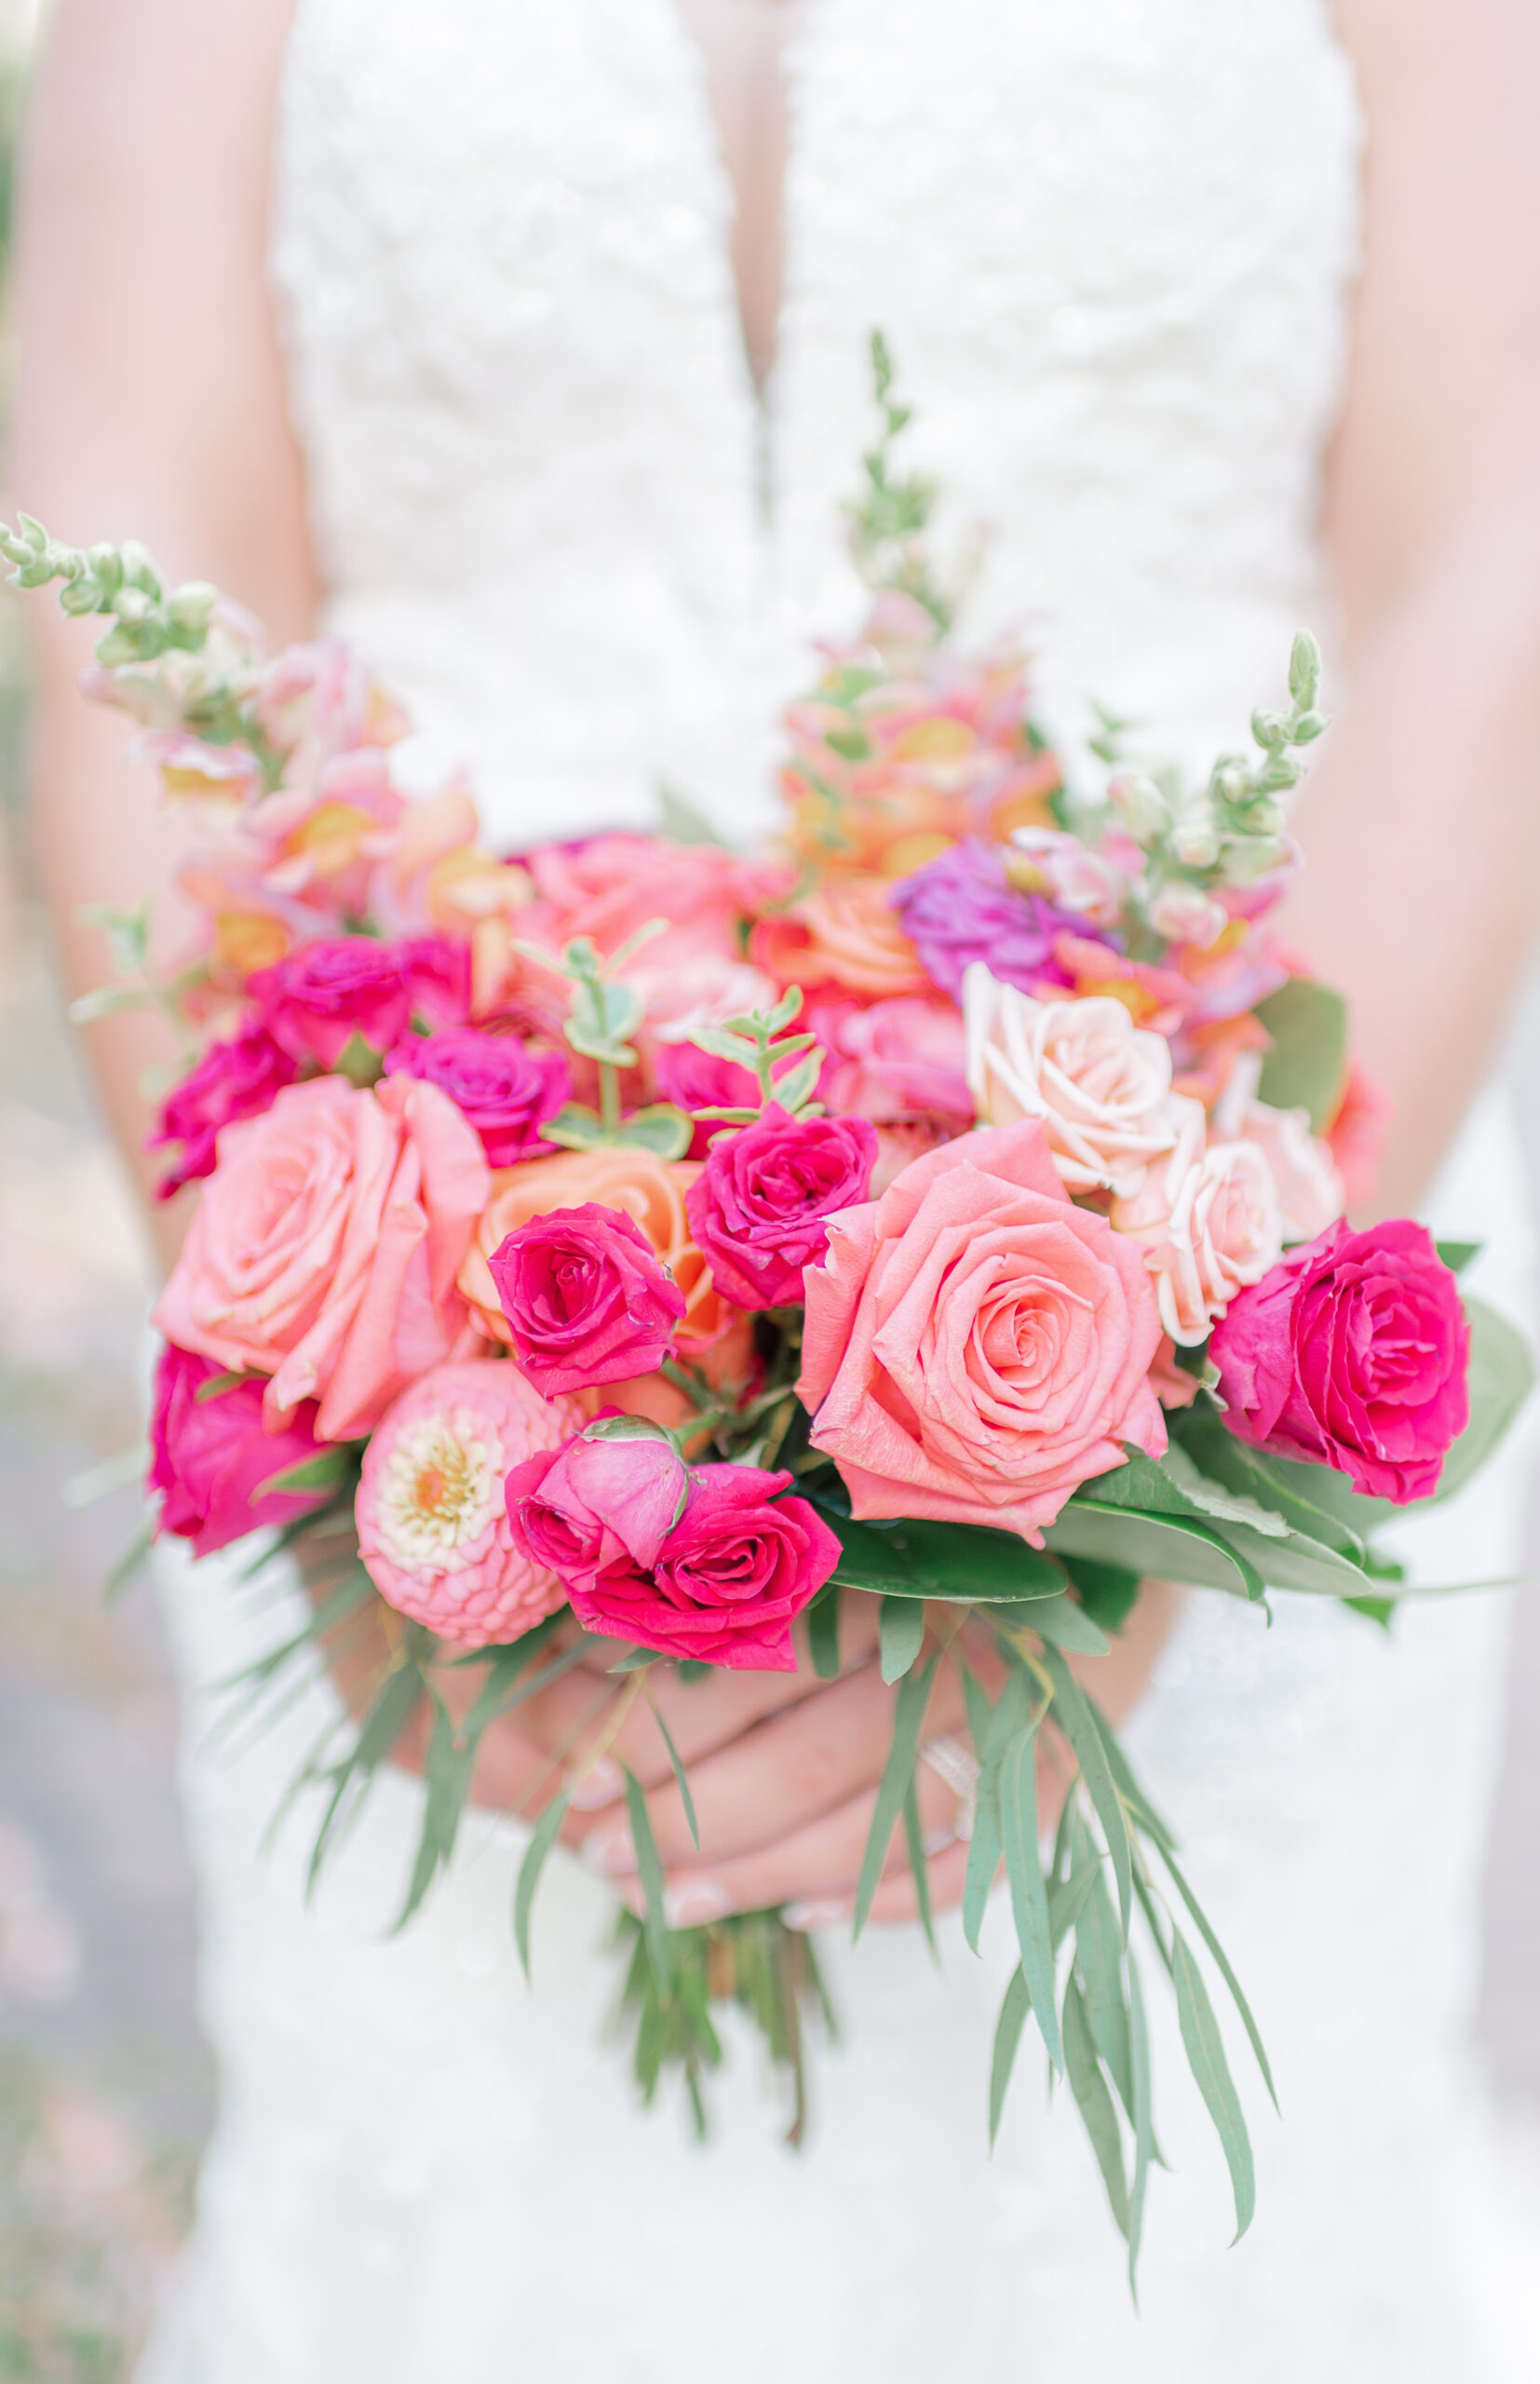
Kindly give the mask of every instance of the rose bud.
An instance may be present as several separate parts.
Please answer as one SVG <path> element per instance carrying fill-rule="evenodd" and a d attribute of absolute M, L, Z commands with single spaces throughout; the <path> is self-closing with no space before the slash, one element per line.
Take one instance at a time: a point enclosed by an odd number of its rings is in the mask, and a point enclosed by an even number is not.
<path fill-rule="evenodd" d="M 304 1402 L 285 1429 L 269 1434 L 263 1427 L 263 1381 L 258 1377 L 237 1380 L 201 1400 L 197 1393 L 224 1371 L 212 1361 L 167 1342 L 157 1361 L 151 1432 L 152 1458 L 148 1486 L 162 1493 L 158 1529 L 192 1540 L 195 1556 L 206 1555 L 261 1527 L 283 1525 L 326 1503 L 331 1492 L 263 1491 L 263 1484 L 314 1457 L 327 1446 L 315 1438 L 316 1404 Z"/>
<path fill-rule="evenodd" d="M 841 1542 L 806 1500 L 780 1496 L 793 1477 L 745 1466 L 713 1465 L 692 1471 L 686 1510 L 665 1541 L 651 1573 L 619 1564 L 595 1574 L 590 1584 L 571 1589 L 572 1609 L 586 1629 L 678 1659 L 698 1660 L 729 1669 L 794 1672 L 797 1663 L 790 1627 L 839 1564 Z"/>
<path fill-rule="evenodd" d="M 1402 1505 L 1432 1494 L 1447 1451 L 1466 1425 L 1469 1334 L 1456 1281 L 1423 1226 L 1402 1219 L 1356 1233 L 1343 1221 L 1289 1254 L 1258 1283 L 1235 1298 L 1209 1345 L 1226 1407 L 1225 1425 L 1240 1439 L 1265 1451 L 1320 1463 L 1349 1476 L 1358 1491 Z"/>
<path fill-rule="evenodd" d="M 744 1308 L 762 1309 L 803 1299 L 803 1268 L 822 1262 L 828 1247 L 827 1218 L 866 1200 L 879 1145 L 871 1122 L 855 1117 L 794 1119 L 772 1103 L 757 1122 L 714 1146 L 685 1203 L 696 1242 L 709 1263 L 717 1288 Z"/>
<path fill-rule="evenodd" d="M 528 1379 L 547 1397 L 655 1372 L 671 1348 L 677 1328 L 685 1314 L 685 1298 L 637 1225 L 625 1212 L 590 1202 L 537 1215 L 505 1238 L 488 1262 L 509 1333 L 515 1359 Z"/>
<path fill-rule="evenodd" d="M 506 1483 L 506 1502 L 514 1540 L 534 1560 L 558 1574 L 569 1588 L 590 1588 L 596 1574 L 613 1566 L 650 1572 L 682 1510 L 689 1483 L 688 1470 L 665 1433 L 636 1424 L 621 1437 L 582 1435 L 554 1453 L 536 1455 L 512 1470 Z"/>

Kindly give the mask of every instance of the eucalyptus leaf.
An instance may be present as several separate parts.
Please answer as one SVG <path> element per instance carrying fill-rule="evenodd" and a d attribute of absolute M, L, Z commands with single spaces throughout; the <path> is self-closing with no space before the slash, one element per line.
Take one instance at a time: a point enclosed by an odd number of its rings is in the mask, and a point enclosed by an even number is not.
<path fill-rule="evenodd" d="M 992 2151 L 995 2141 L 1006 2097 L 1026 2018 L 1031 2009 L 1031 1996 L 1020 1963 L 1009 1980 L 997 2024 L 992 2059 L 989 2105 L 990 2142 Z"/>
<path fill-rule="evenodd" d="M 841 1592 L 837 1581 L 831 1584 L 809 1607 L 807 1623 L 810 1653 L 816 1675 L 826 1682 L 838 1678 L 840 1668 L 839 1627 Z"/>
<path fill-rule="evenodd" d="M 1063 1658 L 1054 1646 L 1045 1646 L 1044 1658 L 1054 1689 L 1053 1717 L 1070 1743 L 1101 1826 L 1118 1886 L 1118 1899 L 1123 1938 L 1127 1940 L 1131 1910 L 1132 1855 L 1124 1811 L 1092 1710 Z"/>
<path fill-rule="evenodd" d="M 665 1161 L 681 1159 L 688 1153 L 694 1131 L 692 1119 L 682 1110 L 669 1104 L 656 1104 L 626 1117 L 615 1139 L 621 1146 L 644 1148 Z"/>
<path fill-rule="evenodd" d="M 1134 2162 L 1128 2232 L 1129 2289 L 1137 2303 L 1136 2275 L 1154 2136 L 1153 2104 L 1149 2031 L 1139 1970 L 1130 1951 L 1128 1961 L 1130 2060 L 1134 2105 Z"/>
<path fill-rule="evenodd" d="M 1056 2069 L 1063 2068 L 1063 2052 L 1056 2012 L 1054 1954 L 1049 1926 L 1047 1888 L 1039 1854 L 1036 1768 L 1038 1725 L 1035 1719 L 1013 1735 L 1004 1753 L 999 1778 L 1005 1861 L 1022 1967 L 1050 2060 Z"/>
<path fill-rule="evenodd" d="M 1114 2105 L 1099 2063 L 1083 1997 L 1072 1971 L 1065 1986 L 1062 2024 L 1066 2075 L 1106 2188 L 1113 2217 L 1121 2234 L 1127 2239 L 1129 2229 L 1128 2188 L 1120 2131 Z"/>
<path fill-rule="evenodd" d="M 668 1983 L 672 1972 L 672 1950 L 666 1911 L 664 1873 L 643 1791 L 634 1774 L 628 1768 L 625 1772 L 628 1806 L 639 1878 L 644 1901 L 643 1929 L 651 1960 L 661 1982 Z"/>
<path fill-rule="evenodd" d="M 535 1825 L 519 1872 L 514 1898 L 513 1921 L 516 1948 L 527 1981 L 531 1978 L 530 1929 L 534 1895 L 543 1867 L 558 1838 L 569 1807 L 570 1797 L 563 1792 L 547 1806 Z"/>
<path fill-rule="evenodd" d="M 939 1656 L 938 1650 L 921 1671 L 911 1671 L 900 1684 L 896 1702 L 892 1739 L 860 1869 L 854 1913 L 853 1938 L 858 1938 L 868 1917 L 894 1828 L 897 1823 L 917 1758 L 920 1732 Z"/>
<path fill-rule="evenodd" d="M 880 1662 L 882 1677 L 889 1685 L 908 1673 L 920 1654 L 925 1633 L 925 1606 L 913 1598 L 884 1597 L 880 1610 Z"/>
<path fill-rule="evenodd" d="M 1255 2211 L 1254 2162 L 1245 2121 L 1208 1992 L 1194 1957 L 1179 1930 L 1173 1932 L 1173 1975 L 1178 2003 L 1179 2025 L 1189 2064 L 1220 2137 L 1230 2172 L 1236 2209 L 1237 2241 L 1246 2233 Z"/>
<path fill-rule="evenodd" d="M 1044 1533 L 1048 1551 L 1119 1565 L 1141 1574 L 1223 1592 L 1250 1600 L 1249 1574 L 1255 1571 L 1242 1564 L 1213 1526 L 1198 1518 L 1173 1514 L 1156 1515 L 1095 1502 L 1076 1495 Z"/>

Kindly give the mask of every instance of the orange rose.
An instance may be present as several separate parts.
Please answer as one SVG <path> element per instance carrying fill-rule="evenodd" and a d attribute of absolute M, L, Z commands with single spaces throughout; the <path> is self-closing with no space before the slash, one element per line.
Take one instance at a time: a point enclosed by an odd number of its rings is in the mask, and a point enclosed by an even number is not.
<path fill-rule="evenodd" d="M 762 919 L 750 938 L 750 959 L 781 985 L 798 984 L 807 990 L 833 983 L 874 998 L 929 992 L 930 982 L 894 910 L 887 883 L 875 877 L 829 880 L 786 914 Z"/>

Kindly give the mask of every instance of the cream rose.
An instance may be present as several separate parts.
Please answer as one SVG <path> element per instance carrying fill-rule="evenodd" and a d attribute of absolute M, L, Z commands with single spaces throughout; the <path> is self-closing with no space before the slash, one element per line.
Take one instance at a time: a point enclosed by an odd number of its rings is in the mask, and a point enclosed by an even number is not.
<path fill-rule="evenodd" d="M 1281 1110 L 1252 1101 L 1244 1112 L 1237 1138 L 1259 1148 L 1267 1160 L 1277 1191 L 1282 1236 L 1285 1244 L 1312 1240 L 1344 1212 L 1346 1202 L 1344 1184 L 1328 1144 L 1310 1133 L 1308 1113 L 1303 1109 Z"/>
<path fill-rule="evenodd" d="M 1122 1198 L 1137 1193 L 1150 1163 L 1175 1145 L 1169 1046 L 1163 1036 L 1136 1027 L 1126 1006 L 1109 996 L 1045 1003 L 998 982 L 977 961 L 965 971 L 963 990 L 967 1048 L 967 1081 L 981 1120 L 1000 1127 L 1031 1118 L 1043 1123 L 1057 1171 L 1071 1194 L 1107 1188 Z"/>
<path fill-rule="evenodd" d="M 1153 1165 L 1136 1195 L 1114 1199 L 1110 1216 L 1114 1228 L 1142 1241 L 1165 1330 L 1174 1343 L 1185 1347 L 1199 1344 L 1239 1290 L 1259 1280 L 1281 1255 L 1282 1231 L 1277 1192 L 1264 1153 L 1250 1141 L 1204 1146 L 1205 1120 L 1199 1103 L 1178 1099 L 1178 1143 L 1165 1164 Z"/>

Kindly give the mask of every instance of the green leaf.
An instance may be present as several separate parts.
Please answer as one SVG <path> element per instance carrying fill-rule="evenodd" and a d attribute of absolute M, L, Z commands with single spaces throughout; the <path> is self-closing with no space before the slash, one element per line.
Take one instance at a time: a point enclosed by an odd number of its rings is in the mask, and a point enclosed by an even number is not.
<path fill-rule="evenodd" d="M 817 1084 L 826 1054 L 820 1048 L 816 1048 L 792 1067 L 773 1079 L 772 1090 L 776 1101 L 794 1117 L 811 1097 Z"/>
<path fill-rule="evenodd" d="M 1231 1964 L 1174 1857 L 1169 1846 L 1156 1840 L 1161 1858 L 1221 1974 L 1244 2025 L 1270 2099 L 1277 2110 L 1278 2103 L 1270 2066 L 1257 2025 Z"/>
<path fill-rule="evenodd" d="M 1234 1435 L 1206 1401 L 1169 1419 L 1176 1442 L 1208 1479 L 1251 1497 L 1271 1509 L 1294 1531 L 1326 1545 L 1357 1564 L 1365 1561 L 1363 1534 L 1329 1489 L 1323 1494 L 1319 1485 L 1344 1480 L 1324 1469 L 1280 1458 L 1251 1449 Z"/>
<path fill-rule="evenodd" d="M 1014 1732 L 1026 1724 L 1029 1694 L 1027 1674 L 1018 1662 L 1013 1664 L 995 1707 L 990 1709 L 980 1688 L 965 1669 L 964 1680 L 980 1772 L 975 1801 L 974 1831 L 969 1843 L 962 1916 L 966 1942 L 976 1953 L 985 1910 L 1004 1853 L 1001 1799 L 1001 1768 L 1006 1749 Z"/>
<path fill-rule="evenodd" d="M 1123 1984 L 1124 1944 L 1098 1861 L 1076 1936 L 1074 1960 L 1097 2051 L 1132 2122 L 1135 2119 L 1128 2016 Z"/>
<path fill-rule="evenodd" d="M 838 1677 L 840 1669 L 839 1628 L 841 1593 L 838 1582 L 834 1581 L 819 1595 L 808 1611 L 809 1648 L 815 1673 L 820 1680 L 832 1681 Z"/>
<path fill-rule="evenodd" d="M 313 1846 L 306 1878 L 306 1899 L 313 1894 L 326 1860 L 341 1839 L 345 1823 L 355 1816 L 380 1764 L 389 1755 L 412 1718 L 425 1690 L 416 1661 L 406 1661 L 398 1666 L 387 1677 L 363 1720 L 351 1751 L 331 1770 L 332 1791 Z"/>
<path fill-rule="evenodd" d="M 1104 1632 L 1110 1634 L 1118 1631 L 1136 1605 L 1141 1584 L 1141 1575 L 1128 1568 L 1084 1558 L 1065 1558 L 1063 1566 L 1077 1594 L 1082 1612 Z"/>
<path fill-rule="evenodd" d="M 1312 1132 L 1322 1134 L 1331 1121 L 1340 1099 L 1348 1062 L 1348 1018 L 1346 1005 L 1339 994 L 1310 980 L 1296 977 L 1257 1005 L 1254 1012 L 1273 1040 L 1263 1062 L 1258 1097 L 1273 1108 L 1307 1110 Z"/>
<path fill-rule="evenodd" d="M 925 1606 L 912 1598 L 884 1597 L 880 1610 L 880 1657 L 882 1679 L 890 1684 L 908 1673 L 921 1652 L 925 1632 Z"/>
<path fill-rule="evenodd" d="M 1122 1932 L 1126 1942 L 1130 1918 L 1132 1884 L 1132 1857 L 1124 1811 L 1091 1708 L 1062 1656 L 1050 1645 L 1044 1649 L 1044 1660 L 1054 1686 L 1053 1716 L 1073 1750 L 1103 1831 L 1117 1884 Z"/>
<path fill-rule="evenodd" d="M 687 1155 L 693 1136 L 693 1120 L 682 1110 L 669 1104 L 655 1104 L 633 1113 L 625 1119 L 615 1139 L 622 1146 L 645 1148 L 663 1160 L 677 1160 Z"/>
<path fill-rule="evenodd" d="M 685 1817 L 695 1847 L 698 1852 L 700 1842 L 697 1822 L 692 1795 L 684 1768 L 668 1727 L 658 1707 L 649 1700 L 652 1711 L 664 1741 L 680 1792 Z"/>
<path fill-rule="evenodd" d="M 1059 1599 L 1033 1601 L 1030 1614 L 1022 1619 L 1022 1625 L 1056 1646 L 1070 1652 L 1095 1655 L 1108 1654 L 1111 1644 L 1098 1624 L 1067 1596 Z"/>
<path fill-rule="evenodd" d="M 1149 2170 L 1154 2141 L 1152 2079 L 1148 2025 L 1139 1971 L 1130 1951 L 1128 1964 L 1130 2056 L 1134 2103 L 1134 2165 L 1128 2233 L 1129 2288 L 1137 2302 L 1136 2269 L 1141 2243 Z"/>
<path fill-rule="evenodd" d="M 628 1768 L 625 1773 L 628 1811 L 639 1877 L 644 1899 L 644 1932 L 652 1962 L 660 1981 L 667 1983 L 672 1974 L 672 1950 L 665 1906 L 664 1872 L 651 1823 L 644 1791 Z"/>
<path fill-rule="evenodd" d="M 1389 1631 L 1398 1601 L 1388 1597 L 1379 1596 L 1347 1597 L 1341 1602 L 1344 1606 L 1358 1613 L 1385 1630 Z"/>
<path fill-rule="evenodd" d="M 1062 1569 L 1015 1534 L 979 1526 L 915 1521 L 878 1524 L 852 1521 L 844 1484 L 838 1482 L 808 1486 L 805 1493 L 842 1541 L 842 1556 L 835 1577 L 845 1587 L 888 1595 L 967 1604 L 1015 1602 L 1060 1595 L 1066 1583 Z"/>
<path fill-rule="evenodd" d="M 1468 1379 L 1470 1423 L 1447 1455 L 1434 1496 L 1439 1501 L 1454 1496 L 1487 1461 L 1506 1433 L 1534 1384 L 1534 1362 L 1526 1338 L 1507 1318 L 1482 1301 L 1466 1294 L 1463 1303 L 1471 1332 Z"/>
<path fill-rule="evenodd" d="M 1062 2070 L 1064 2058 L 1056 2012 L 1054 1956 L 1049 1926 L 1047 1890 L 1039 1853 L 1036 1762 L 1038 1725 L 1036 1719 L 1014 1735 L 1006 1748 L 1001 1768 L 1000 1794 L 1005 1859 L 1022 1968 L 1051 2063 Z"/>
<path fill-rule="evenodd" d="M 935 1931 L 928 1872 L 919 1806 L 916 1776 L 912 1774 L 904 1797 L 903 1811 L 907 1857 L 915 1886 L 919 1918 L 933 1957 L 939 1968 L 940 1957 Z"/>
<path fill-rule="evenodd" d="M 1100 1868 L 1101 1856 L 1083 1863 L 1066 1878 L 1056 1883 L 1049 1890 L 1048 1903 L 1051 1938 L 1056 1953 L 1068 1934 L 1077 1924 Z"/>
<path fill-rule="evenodd" d="M 1186 1942 L 1178 1930 L 1173 1933 L 1173 1971 L 1181 2032 L 1189 2065 L 1218 2133 L 1229 2169 L 1236 2203 L 1236 2242 L 1248 2231 L 1255 2208 L 1254 2165 L 1249 2136 L 1217 2024 L 1203 1979 Z"/>
<path fill-rule="evenodd" d="M 1153 1459 L 1130 1447 L 1123 1464 L 1085 1482 L 1074 1495 L 1098 1505 L 1125 1508 L 1149 1514 L 1195 1517 L 1203 1511 L 1164 1462 Z"/>
<path fill-rule="evenodd" d="M 1222 1523 L 1241 1523 L 1268 1538 L 1287 1537 L 1290 1524 L 1276 1509 L 1269 1508 L 1249 1491 L 1227 1489 L 1205 1476 L 1179 1442 L 1172 1442 L 1164 1459 L 1165 1470 L 1200 1512 Z"/>
<path fill-rule="evenodd" d="M 145 988 L 131 986 L 104 986 L 88 993 L 69 1004 L 66 1014 L 70 1023 L 81 1026 L 123 1011 L 150 1006 L 154 997 Z"/>
<path fill-rule="evenodd" d="M 701 811 L 667 782 L 660 781 L 656 789 L 659 833 L 672 843 L 690 847 L 709 846 L 722 849 L 732 849 Z"/>
<path fill-rule="evenodd" d="M 672 1445 L 672 1436 L 667 1429 L 642 1416 L 620 1414 L 601 1417 L 585 1427 L 580 1437 L 586 1441 L 610 1442 L 654 1441 Z"/>
<path fill-rule="evenodd" d="M 893 1734 L 859 1874 L 854 1917 L 853 1938 L 858 1938 L 867 1920 L 892 1835 L 917 1758 L 920 1731 L 939 1655 L 939 1650 L 920 1672 L 911 1671 L 900 1684 L 895 1708 Z"/>
<path fill-rule="evenodd" d="M 531 1979 L 530 1928 L 534 1895 L 545 1862 L 558 1838 L 571 1799 L 563 1792 L 549 1804 L 535 1825 L 519 1872 L 515 1892 L 513 1920 L 516 1947 L 526 1980 Z"/>
<path fill-rule="evenodd" d="M 1023 2027 L 1031 2006 L 1031 1998 L 1022 1969 L 1019 1963 L 1009 1981 L 997 2024 L 992 2059 L 989 2105 L 990 2144 L 993 2150 Z"/>
<path fill-rule="evenodd" d="M 241 1369 L 218 1374 L 205 1380 L 195 1392 L 195 1403 L 205 1403 L 214 1398 L 221 1396 L 249 1381 L 266 1379 L 247 1370 Z"/>
<path fill-rule="evenodd" d="M 440 1868 L 447 1868 L 453 1855 L 459 1823 L 468 1794 L 469 1779 L 477 1749 L 476 1738 L 458 1739 L 450 1714 L 431 1685 L 426 1690 L 434 1708 L 434 1724 L 425 1768 L 425 1793 L 418 1847 L 404 1902 L 390 1934 L 399 1934 L 412 1917 Z"/>
<path fill-rule="evenodd" d="M 607 1139 L 606 1130 L 597 1113 L 579 1104 L 569 1103 L 541 1128 L 543 1139 L 573 1150 L 589 1150 L 602 1146 Z"/>
<path fill-rule="evenodd" d="M 1213 1525 L 1197 1519 L 1174 1514 L 1155 1515 L 1091 1501 L 1075 1495 L 1044 1534 L 1049 1551 L 1118 1565 L 1149 1576 L 1251 1598 L 1249 1571 Z"/>
<path fill-rule="evenodd" d="M 281 1470 L 262 1482 L 249 1494 L 251 1504 L 270 1495 L 305 1495 L 326 1492 L 335 1488 L 347 1473 L 351 1454 L 345 1446 L 338 1445 Z"/>
<path fill-rule="evenodd" d="M 1435 1244 L 1439 1260 L 1457 1276 L 1463 1273 L 1485 1247 L 1481 1241 L 1439 1240 Z"/>
<path fill-rule="evenodd" d="M 1125 2239 L 1129 2233 L 1128 2201 L 1121 2137 L 1114 2104 L 1099 2064 L 1084 2001 L 1073 1971 L 1066 1982 L 1062 2019 L 1066 2075 L 1102 2176 L 1114 2219 Z"/>

